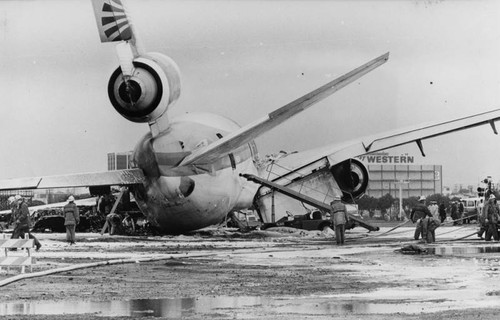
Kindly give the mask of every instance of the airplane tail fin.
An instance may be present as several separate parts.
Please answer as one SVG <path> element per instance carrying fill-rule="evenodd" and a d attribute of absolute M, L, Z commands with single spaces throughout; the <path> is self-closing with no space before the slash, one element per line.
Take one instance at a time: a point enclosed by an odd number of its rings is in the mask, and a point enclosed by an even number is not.
<path fill-rule="evenodd" d="M 132 28 L 121 0 L 92 0 L 93 7 L 100 36 L 102 42 L 127 41 L 132 40 L 133 36 Z"/>
<path fill-rule="evenodd" d="M 120 67 L 113 73 L 108 84 L 108 94 L 111 102 L 115 109 L 128 120 L 136 122 L 148 122 L 154 136 L 169 128 L 168 117 L 164 116 L 169 106 L 177 100 L 180 94 L 180 75 L 179 68 L 172 59 L 165 55 L 157 53 L 147 53 L 138 40 L 138 34 L 122 0 L 92 0 L 93 7 L 101 42 L 117 42 L 116 51 Z"/>

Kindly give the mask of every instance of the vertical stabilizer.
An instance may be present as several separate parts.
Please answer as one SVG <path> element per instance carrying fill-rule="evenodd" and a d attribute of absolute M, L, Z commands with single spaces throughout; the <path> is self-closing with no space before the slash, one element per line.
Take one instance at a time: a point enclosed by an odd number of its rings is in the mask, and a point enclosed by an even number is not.
<path fill-rule="evenodd" d="M 97 24 L 99 31 L 101 42 L 128 41 L 132 40 L 133 36 L 132 28 L 121 0 L 92 0 Z"/>

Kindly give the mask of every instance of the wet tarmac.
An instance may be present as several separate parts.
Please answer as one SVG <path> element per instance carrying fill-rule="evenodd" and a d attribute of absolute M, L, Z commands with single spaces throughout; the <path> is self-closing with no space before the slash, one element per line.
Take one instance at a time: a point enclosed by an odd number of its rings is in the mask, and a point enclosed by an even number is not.
<path fill-rule="evenodd" d="M 457 307 L 454 303 L 445 299 L 425 300 L 409 300 L 405 302 L 396 299 L 378 303 L 362 301 L 342 301 L 332 297 L 283 297 L 279 298 L 246 296 L 236 297 L 221 296 L 217 297 L 204 297 L 193 298 L 167 299 L 139 299 L 123 301 L 88 302 L 76 301 L 44 302 L 0 303 L 0 316 L 17 315 L 47 315 L 76 314 L 91 314 L 104 317 L 132 317 L 136 318 L 149 317 L 158 317 L 173 319 L 204 315 L 208 317 L 213 316 L 221 312 L 237 314 L 244 314 L 257 307 L 261 311 L 284 313 L 298 315 L 328 315 L 391 314 L 395 313 L 416 314 L 420 313 L 424 310 L 428 311 L 440 311 Z M 490 302 L 498 301 L 498 297 L 492 297 Z"/>
<path fill-rule="evenodd" d="M 105 238 L 90 234 L 75 246 L 67 247 L 62 240 L 64 235 L 41 235 L 45 250 L 35 254 L 39 256 L 38 267 L 47 269 L 86 262 L 90 259 L 140 258 L 147 254 L 168 253 L 172 260 L 155 264 L 137 264 L 84 270 L 36 280 L 26 280 L 2 288 L 0 307 L 0 316 L 50 317 L 50 315 L 91 315 L 97 317 L 159 317 L 167 319 L 189 318 L 198 319 L 243 318 L 247 315 L 266 315 L 265 319 L 282 319 L 281 315 L 291 315 L 291 320 L 317 316 L 342 315 L 356 317 L 360 315 L 415 315 L 453 310 L 497 309 L 500 304 L 500 243 L 475 239 L 461 240 L 475 228 L 472 226 L 466 229 L 452 227 L 441 230 L 447 234 L 440 237 L 438 242 L 428 245 L 413 241 L 413 228 L 402 228 L 398 234 L 379 237 L 377 241 L 356 242 L 358 235 L 351 231 L 351 242 L 341 247 L 321 238 L 270 238 L 242 239 L 183 237 L 162 238 L 157 241 L 124 238 Z M 415 244 L 428 250 L 425 254 L 405 255 L 393 250 L 409 244 Z M 27 283 L 34 293 L 22 291 Z M 68 297 L 63 300 L 59 299 L 62 292 Z M 102 286 L 103 281 L 111 286 Z"/>
<path fill-rule="evenodd" d="M 462 256 L 482 254 L 497 254 L 488 257 L 496 256 L 500 257 L 500 246 L 469 246 L 463 247 L 452 246 L 448 247 L 444 247 L 428 248 L 427 251 L 430 255 L 431 254 L 446 256 Z"/>

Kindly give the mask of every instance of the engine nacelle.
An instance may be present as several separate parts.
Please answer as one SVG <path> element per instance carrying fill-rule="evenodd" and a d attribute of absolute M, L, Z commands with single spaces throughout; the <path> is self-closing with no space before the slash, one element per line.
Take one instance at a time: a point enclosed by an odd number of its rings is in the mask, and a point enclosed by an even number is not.
<path fill-rule="evenodd" d="M 126 82 L 120 67 L 115 70 L 110 79 L 108 85 L 108 95 L 113 106 L 122 116 L 131 121 L 136 122 L 148 122 L 155 121 L 167 111 L 168 107 L 174 103 L 179 97 L 181 88 L 179 68 L 172 59 L 159 53 L 148 53 L 133 60 L 134 69 L 133 73 Z"/>
<path fill-rule="evenodd" d="M 369 176 L 366 166 L 358 160 L 354 159 L 348 159 L 331 167 L 330 170 L 343 194 L 342 199 L 344 202 L 351 203 L 357 198 L 364 194 L 368 186 Z"/>

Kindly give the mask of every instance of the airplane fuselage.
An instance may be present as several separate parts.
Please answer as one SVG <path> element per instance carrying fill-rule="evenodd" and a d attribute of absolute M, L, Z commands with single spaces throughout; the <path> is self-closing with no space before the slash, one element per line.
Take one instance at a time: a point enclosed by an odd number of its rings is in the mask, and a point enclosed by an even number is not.
<path fill-rule="evenodd" d="M 184 157 L 192 151 L 216 141 L 239 127 L 235 122 L 224 117 L 212 114 L 186 114 L 171 121 L 168 129 L 153 138 L 151 133 L 146 134 L 135 147 L 133 158 L 134 164 L 145 172 L 146 180 L 141 188 L 134 188 L 134 194 L 140 208 L 154 227 L 165 233 L 177 233 L 198 229 L 221 222 L 230 211 L 251 207 L 258 185 L 239 176 L 240 173 L 258 174 L 256 163 L 258 157 L 256 148 L 253 142 L 240 147 L 218 161 L 204 165 L 180 167 L 176 166 Z"/>

